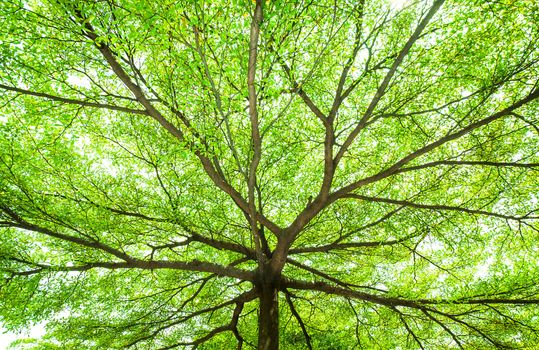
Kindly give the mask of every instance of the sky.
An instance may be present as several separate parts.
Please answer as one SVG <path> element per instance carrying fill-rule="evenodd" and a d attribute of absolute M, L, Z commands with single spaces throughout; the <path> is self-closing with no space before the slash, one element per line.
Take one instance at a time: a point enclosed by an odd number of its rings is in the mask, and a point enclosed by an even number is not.
<path fill-rule="evenodd" d="M 4 350 L 8 349 L 9 344 L 18 339 L 25 338 L 39 338 L 44 335 L 45 331 L 43 324 L 38 324 L 30 329 L 30 330 L 26 332 L 16 333 L 6 332 L 6 330 L 0 327 L 0 350 Z"/>

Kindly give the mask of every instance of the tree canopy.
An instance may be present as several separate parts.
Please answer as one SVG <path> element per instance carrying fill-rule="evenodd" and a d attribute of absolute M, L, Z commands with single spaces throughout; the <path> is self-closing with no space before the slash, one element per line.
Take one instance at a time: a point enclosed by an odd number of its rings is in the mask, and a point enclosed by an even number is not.
<path fill-rule="evenodd" d="M 18 340 L 15 349 L 170 349 L 174 348 L 237 349 L 448 349 L 533 348 L 539 345 L 539 224 L 539 4 L 534 0 L 425 0 L 393 2 L 386 0 L 234 0 L 212 1 L 158 0 L 3 0 L 0 9 L 0 324 L 13 331 L 44 321 L 47 333 L 42 339 Z"/>

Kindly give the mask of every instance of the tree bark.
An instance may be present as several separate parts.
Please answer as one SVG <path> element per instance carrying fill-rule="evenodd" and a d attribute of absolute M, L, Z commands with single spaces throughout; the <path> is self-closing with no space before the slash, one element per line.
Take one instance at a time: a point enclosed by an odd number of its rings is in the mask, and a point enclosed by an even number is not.
<path fill-rule="evenodd" d="M 259 287 L 259 297 L 260 303 L 259 308 L 258 331 L 258 350 L 275 350 L 279 349 L 279 316 L 278 293 L 278 289 L 273 284 L 267 283 Z"/>

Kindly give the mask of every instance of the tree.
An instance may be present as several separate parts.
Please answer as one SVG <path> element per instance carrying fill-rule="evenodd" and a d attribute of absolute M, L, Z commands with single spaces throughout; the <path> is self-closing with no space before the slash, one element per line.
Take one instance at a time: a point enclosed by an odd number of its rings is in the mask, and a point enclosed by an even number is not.
<path fill-rule="evenodd" d="M 0 2 L 0 97 L 2 105 L 0 132 L 0 264 L 2 277 L 0 319 L 5 328 L 15 329 L 46 320 L 47 336 L 23 345 L 41 349 L 168 349 L 181 347 L 285 349 L 414 348 L 502 348 L 538 346 L 539 304 L 537 281 L 539 162 L 539 5 L 533 0 L 433 0 L 397 4 L 381 0 L 337 1 L 252 1 L 16 0 Z"/>

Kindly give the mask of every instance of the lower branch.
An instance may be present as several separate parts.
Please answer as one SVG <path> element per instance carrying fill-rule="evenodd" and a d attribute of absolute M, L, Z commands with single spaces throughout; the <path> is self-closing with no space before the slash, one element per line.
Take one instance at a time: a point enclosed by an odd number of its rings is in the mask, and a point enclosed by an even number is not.
<path fill-rule="evenodd" d="M 230 323 L 213 329 L 209 333 L 202 337 L 190 342 L 181 342 L 165 347 L 160 348 L 159 350 L 163 350 L 172 349 L 181 346 L 193 346 L 195 347 L 209 340 L 215 336 L 219 334 L 228 331 L 232 331 L 235 335 L 237 332 L 237 325 L 241 311 L 242 313 L 244 303 L 240 301 L 237 301 Z"/>
<path fill-rule="evenodd" d="M 323 282 L 309 282 L 289 279 L 283 277 L 280 286 L 281 290 L 286 293 L 288 288 L 302 290 L 306 290 L 344 297 L 346 299 L 356 299 L 384 306 L 398 313 L 399 316 L 409 334 L 411 334 L 415 341 L 422 347 L 420 340 L 407 323 L 403 316 L 403 314 L 398 308 L 403 307 L 414 309 L 425 315 L 427 319 L 436 323 L 450 336 L 459 348 L 463 348 L 463 338 L 459 339 L 459 335 L 454 330 L 450 328 L 450 324 L 466 328 L 478 337 L 496 348 L 509 348 L 504 342 L 496 340 L 492 334 L 494 330 L 488 331 L 466 319 L 462 318 L 478 312 L 476 308 L 457 313 L 445 312 L 441 307 L 455 305 L 479 305 L 491 309 L 493 304 L 506 305 L 539 305 L 539 299 L 483 298 L 463 298 L 454 300 L 434 299 L 407 299 L 396 297 L 386 297 L 353 290 L 331 285 Z M 508 320 L 514 323 L 515 319 L 508 317 Z M 531 328 L 528 325 L 520 324 L 526 328 Z"/>
<path fill-rule="evenodd" d="M 457 304 L 464 305 L 479 305 L 495 304 L 518 305 L 539 305 L 539 299 L 522 299 L 500 298 L 491 298 L 463 299 L 450 300 L 442 299 L 407 299 L 395 297 L 387 297 L 354 290 L 328 284 L 324 282 L 310 282 L 292 279 L 283 276 L 280 282 L 281 290 L 289 289 L 307 290 L 345 297 L 348 298 L 357 299 L 390 307 L 402 306 L 421 310 L 430 305 L 453 305 Z"/>
<path fill-rule="evenodd" d="M 224 331 L 232 330 L 235 334 L 238 319 L 244 304 L 255 299 L 256 297 L 256 293 L 253 289 L 244 293 L 231 300 L 225 302 L 218 305 L 196 311 L 173 321 L 156 329 L 148 335 L 137 339 L 134 341 L 126 345 L 126 347 L 131 347 L 143 341 L 151 339 L 158 335 L 160 333 L 170 328 L 185 322 L 193 318 L 204 314 L 211 313 L 224 308 L 233 304 L 236 304 L 232 320 L 229 325 L 217 328 L 204 337 L 189 343 L 177 343 L 163 349 L 169 349 L 184 345 L 197 345 L 192 343 L 194 343 L 203 339 L 202 343 L 215 335 Z M 214 332 L 215 332 L 211 337 L 207 338 L 206 337 Z M 216 332 L 223 327 L 228 328 Z M 239 305 L 241 306 L 238 312 Z"/>
<path fill-rule="evenodd" d="M 311 338 L 307 331 L 306 327 L 301 317 L 297 311 L 295 307 L 291 298 L 290 293 L 285 290 L 284 294 L 285 294 L 286 299 L 287 303 L 289 306 L 290 310 L 298 322 L 301 328 L 303 333 L 309 350 L 312 350 Z"/>
<path fill-rule="evenodd" d="M 56 271 L 85 271 L 94 268 L 121 269 L 133 268 L 146 269 L 172 269 L 190 271 L 207 272 L 222 276 L 225 276 L 247 281 L 254 281 L 254 273 L 229 266 L 223 266 L 218 264 L 196 260 L 185 262 L 181 261 L 155 260 L 142 260 L 129 255 L 118 249 L 96 240 L 91 240 L 79 237 L 69 235 L 30 223 L 25 220 L 12 210 L 4 205 L 0 205 L 0 213 L 4 213 L 11 221 L 0 221 L 0 227 L 13 227 L 42 234 L 54 238 L 69 242 L 79 246 L 105 252 L 124 261 L 118 262 L 94 262 L 85 264 L 80 266 L 66 267 L 56 267 Z M 21 273 L 26 275 L 38 273 L 43 269 L 54 270 L 54 267 L 43 264 L 35 270 Z"/>
<path fill-rule="evenodd" d="M 404 325 L 408 333 L 410 334 L 421 349 L 421 350 L 425 350 L 425 349 L 418 336 L 416 335 L 408 324 L 405 318 L 405 316 L 401 311 L 394 307 L 391 309 L 399 315 L 399 318 Z"/>
<path fill-rule="evenodd" d="M 131 260 L 123 262 L 93 262 L 75 266 L 54 266 L 46 264 L 25 262 L 26 264 L 35 266 L 36 268 L 32 270 L 20 271 L 7 270 L 14 275 L 25 276 L 37 274 L 49 271 L 54 272 L 86 271 L 97 268 L 109 269 L 113 270 L 118 269 L 141 269 L 145 270 L 168 269 L 187 271 L 207 272 L 220 276 L 236 278 L 245 281 L 254 281 L 254 272 L 239 269 L 231 266 L 223 266 L 218 264 L 196 260 L 188 261 L 190 262 L 161 260 L 154 261 L 138 260 Z M 16 260 L 12 258 L 7 260 Z"/>

